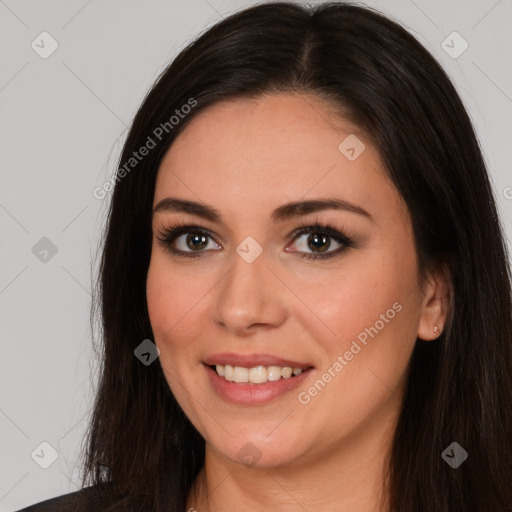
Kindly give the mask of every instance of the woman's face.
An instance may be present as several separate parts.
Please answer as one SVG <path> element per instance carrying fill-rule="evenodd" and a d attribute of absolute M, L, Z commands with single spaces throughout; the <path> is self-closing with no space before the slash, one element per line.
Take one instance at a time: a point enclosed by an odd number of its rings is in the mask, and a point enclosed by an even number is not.
<path fill-rule="evenodd" d="M 353 445 L 354 440 L 364 443 L 393 424 L 399 407 L 404 378 L 416 337 L 432 329 L 425 314 L 425 299 L 417 280 L 417 262 L 409 214 L 396 189 L 385 176 L 379 154 L 355 126 L 332 115 L 329 104 L 309 95 L 281 94 L 250 100 L 221 102 L 201 112 L 181 133 L 163 159 L 157 178 L 154 202 L 152 254 L 147 279 L 147 299 L 151 323 L 166 379 L 181 407 L 217 456 L 263 468 L 314 460 Z M 158 241 L 173 224 L 189 226 L 164 242 Z M 302 368 L 301 374 L 289 376 L 291 369 Z M 217 363 L 223 376 L 211 369 Z M 317 223 L 330 228 L 309 227 Z"/>

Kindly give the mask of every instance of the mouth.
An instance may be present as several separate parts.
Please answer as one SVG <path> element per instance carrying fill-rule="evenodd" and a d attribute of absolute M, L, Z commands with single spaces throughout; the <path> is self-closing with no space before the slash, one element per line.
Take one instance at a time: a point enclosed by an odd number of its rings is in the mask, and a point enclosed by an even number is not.
<path fill-rule="evenodd" d="M 218 365 L 207 365 L 220 377 L 229 382 L 244 384 L 260 385 L 270 382 L 275 382 L 284 379 L 292 379 L 311 369 L 311 366 L 300 367 L 282 366 L 273 365 L 269 366 L 258 365 L 249 368 L 240 366 L 226 365 L 216 364 Z"/>
<path fill-rule="evenodd" d="M 265 354 L 251 354 L 245 355 L 229 353 L 225 353 L 210 357 L 203 361 L 208 377 L 213 389 L 219 397 L 229 402 L 241 405 L 253 405 L 262 404 L 284 395 L 301 385 L 308 377 L 314 373 L 315 369 L 311 364 L 288 360 Z"/>

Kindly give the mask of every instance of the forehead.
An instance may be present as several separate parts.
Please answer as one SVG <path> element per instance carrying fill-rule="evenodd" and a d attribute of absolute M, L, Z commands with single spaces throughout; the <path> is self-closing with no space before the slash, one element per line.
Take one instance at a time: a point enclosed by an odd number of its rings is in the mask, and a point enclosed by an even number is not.
<path fill-rule="evenodd" d="M 214 204 L 222 210 L 222 201 L 226 209 L 271 208 L 288 201 L 334 195 L 356 202 L 389 204 L 393 200 L 399 206 L 400 199 L 395 189 L 386 176 L 378 153 L 359 128 L 336 114 L 331 105 L 314 96 L 299 94 L 278 94 L 249 99 L 223 101 L 207 108 L 196 116 L 176 139 L 162 161 L 157 178 L 154 203 L 170 194 Z"/>

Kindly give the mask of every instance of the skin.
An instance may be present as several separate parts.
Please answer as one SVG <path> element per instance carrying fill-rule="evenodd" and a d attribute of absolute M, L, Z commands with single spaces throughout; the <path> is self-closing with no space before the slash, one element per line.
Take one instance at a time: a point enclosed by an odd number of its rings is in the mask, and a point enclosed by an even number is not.
<path fill-rule="evenodd" d="M 386 506 L 384 469 L 401 402 L 407 367 L 417 337 L 433 341 L 435 324 L 442 330 L 448 314 L 449 280 L 441 270 L 432 271 L 422 287 L 418 280 L 418 266 L 409 213 L 402 199 L 385 174 L 378 152 L 358 128 L 334 113 L 331 105 L 314 96 L 293 93 L 224 101 L 209 107 L 192 120 L 166 153 L 158 173 L 153 206 L 168 196 L 209 204 L 221 212 L 222 223 L 214 222 L 184 212 L 160 211 L 153 216 L 153 247 L 147 278 L 147 299 L 151 323 L 165 376 L 182 409 L 207 442 L 205 462 L 186 503 L 199 511 L 334 510 L 358 512 L 378 510 L 381 498 Z M 264 353 L 309 363 L 315 367 L 301 386 L 264 405 L 235 405 L 220 398 L 211 387 L 202 362 L 206 357 L 219 352 Z M 292 239 L 299 222 L 330 222 L 338 231 L 355 237 L 355 244 L 330 259 L 304 260 L 299 255 L 316 251 L 306 242 L 313 231 Z M 206 250 L 197 259 L 173 255 L 155 238 L 172 221 L 201 226 L 213 233 Z M 307 404 L 299 403 L 298 393 L 311 387 L 344 354 L 359 334 L 379 320 L 396 303 L 403 307 Z M 271 211 L 287 202 L 328 197 L 340 198 L 367 210 L 373 220 L 349 211 L 328 209 L 275 223 L 270 219 Z M 248 235 L 254 238 L 264 251 L 254 262 L 248 263 L 234 250 Z M 351 133 L 365 143 L 365 150 L 352 162 L 337 147 Z M 237 454 L 249 441 L 257 447 L 260 457 L 254 465 L 242 465 Z M 183 235 L 179 247 L 192 252 Z M 331 238 L 330 252 L 341 246 Z"/>

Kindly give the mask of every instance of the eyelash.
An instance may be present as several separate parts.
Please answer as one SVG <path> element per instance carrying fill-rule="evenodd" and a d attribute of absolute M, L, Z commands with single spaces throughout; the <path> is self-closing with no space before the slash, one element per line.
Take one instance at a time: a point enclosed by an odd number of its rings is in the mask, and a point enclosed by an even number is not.
<path fill-rule="evenodd" d="M 342 245 L 343 246 L 324 254 L 296 252 L 300 258 L 308 260 L 327 259 L 345 252 L 349 248 L 353 247 L 356 239 L 345 231 L 346 234 L 340 232 L 329 222 L 323 223 L 315 222 L 313 223 L 304 223 L 299 225 L 292 234 L 292 240 L 294 241 L 301 235 L 306 233 L 326 235 Z M 172 244 L 180 235 L 192 233 L 199 234 L 212 238 L 210 231 L 199 226 L 183 224 L 179 222 L 173 222 L 158 232 L 157 238 L 161 245 L 175 255 L 192 258 L 200 257 L 206 251 L 183 251 L 175 249 Z"/>

